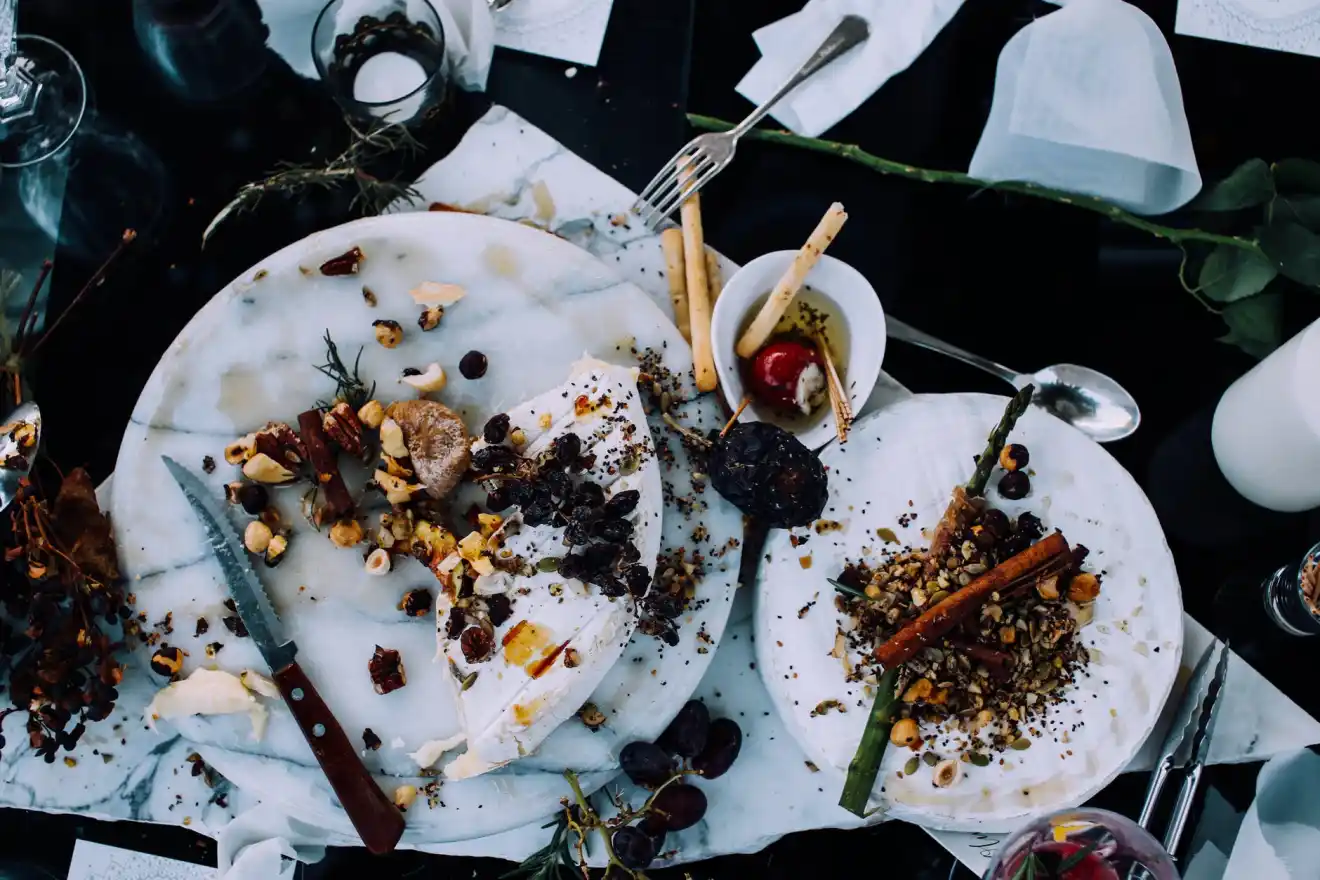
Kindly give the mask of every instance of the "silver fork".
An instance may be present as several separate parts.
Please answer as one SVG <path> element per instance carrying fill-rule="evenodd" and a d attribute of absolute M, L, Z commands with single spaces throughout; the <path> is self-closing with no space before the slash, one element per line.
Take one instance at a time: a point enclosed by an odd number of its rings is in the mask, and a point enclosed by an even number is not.
<path fill-rule="evenodd" d="M 655 229 L 686 199 L 697 192 L 733 160 L 738 140 L 770 111 L 778 101 L 819 70 L 869 38 L 869 26 L 864 18 L 854 15 L 846 15 L 820 46 L 784 84 L 734 128 L 726 132 L 702 134 L 685 145 L 661 170 L 647 186 L 631 209 L 641 216 L 648 227 Z"/>

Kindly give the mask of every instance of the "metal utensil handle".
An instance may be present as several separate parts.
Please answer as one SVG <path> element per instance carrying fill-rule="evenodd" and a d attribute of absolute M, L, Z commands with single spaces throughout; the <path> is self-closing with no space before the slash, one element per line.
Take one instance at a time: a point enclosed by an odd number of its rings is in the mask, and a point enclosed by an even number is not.
<path fill-rule="evenodd" d="M 1141 827 L 1150 831 L 1149 826 L 1160 797 L 1163 787 L 1172 770 L 1172 758 L 1165 757 L 1153 771 L 1144 802 L 1137 823 Z"/>
<path fill-rule="evenodd" d="M 1204 765 L 1198 763 L 1190 768 L 1182 783 L 1169 821 L 1169 825 L 1163 840 L 1164 850 L 1176 860 L 1179 843 L 1190 817 L 1191 810 L 1198 788 Z"/>
<path fill-rule="evenodd" d="M 17 53 L 16 36 L 17 22 L 17 0 L 0 0 L 0 80 L 4 79 L 8 74 L 10 66 L 16 59 Z"/>
<path fill-rule="evenodd" d="M 886 314 L 886 327 L 888 336 L 930 350 L 950 356 L 995 375 L 1015 385 L 1020 374 L 1003 365 L 967 351 L 932 336 Z"/>
<path fill-rule="evenodd" d="M 779 100 L 819 70 L 869 38 L 870 33 L 869 26 L 864 18 L 854 15 L 846 15 L 818 48 L 786 82 L 732 130 L 735 139 L 749 130 L 767 114 Z"/>

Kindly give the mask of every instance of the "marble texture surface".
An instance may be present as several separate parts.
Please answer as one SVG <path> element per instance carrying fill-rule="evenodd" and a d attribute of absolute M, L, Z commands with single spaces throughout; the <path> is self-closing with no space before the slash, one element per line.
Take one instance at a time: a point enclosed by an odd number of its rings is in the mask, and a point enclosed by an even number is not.
<path fill-rule="evenodd" d="M 431 169 L 419 185 L 428 198 L 546 226 L 617 267 L 665 311 L 668 305 L 663 258 L 654 236 L 628 223 L 624 213 L 634 195 L 508 110 L 496 107 L 478 124 L 457 151 Z M 110 725 L 92 725 L 73 755 L 77 766 L 48 765 L 20 748 L 10 747 L 0 757 L 0 805 L 187 826 L 204 834 L 218 835 L 234 815 L 256 805 L 250 792 L 224 784 L 213 790 L 191 774 L 186 758 L 196 748 L 177 734 L 147 732 L 138 720 L 156 686 L 147 675 L 135 669 L 122 686 L 120 704 Z M 671 838 L 675 862 L 690 862 L 725 853 L 757 851 L 787 833 L 814 828 L 855 826 L 859 821 L 837 807 L 837 793 L 805 764 L 806 759 L 779 718 L 754 669 L 750 592 L 738 591 L 724 638 L 695 694 L 742 725 L 746 737 L 742 756 L 728 775 L 707 785 L 712 807 L 704 822 Z M 1210 752 L 1213 763 L 1253 761 L 1320 741 L 1320 725 L 1238 657 L 1233 656 L 1224 706 Z M 536 822 L 484 838 L 424 847 L 427 851 L 520 859 L 544 844 L 546 832 Z M 931 832 L 934 837 L 976 871 L 983 869 L 1001 836 L 955 832 Z M 1186 656 L 1198 657 L 1211 636 L 1191 618 L 1184 618 Z M 909 394 L 883 375 L 867 411 Z M 1128 770 L 1149 769 L 1155 743 L 1149 743 Z M 11 744 L 22 739 L 20 719 L 10 716 L 4 730 Z M 1151 739 L 1158 740 L 1168 719 L 1164 718 Z M 725 278 L 736 267 L 724 261 Z M 350 842 L 332 835 L 328 843 Z"/>

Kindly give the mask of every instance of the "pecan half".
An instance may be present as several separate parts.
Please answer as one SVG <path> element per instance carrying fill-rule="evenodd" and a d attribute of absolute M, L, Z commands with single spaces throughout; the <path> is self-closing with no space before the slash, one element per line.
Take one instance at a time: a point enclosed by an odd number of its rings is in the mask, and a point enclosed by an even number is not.
<path fill-rule="evenodd" d="M 364 448 L 362 433 L 364 428 L 356 413 L 348 403 L 340 400 L 322 418 L 322 427 L 325 434 L 346 453 L 355 457 L 363 456 Z"/>

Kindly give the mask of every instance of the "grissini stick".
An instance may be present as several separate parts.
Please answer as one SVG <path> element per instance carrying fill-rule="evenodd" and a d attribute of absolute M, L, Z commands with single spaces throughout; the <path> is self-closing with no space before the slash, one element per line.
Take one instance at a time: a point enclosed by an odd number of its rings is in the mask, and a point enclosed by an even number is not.
<path fill-rule="evenodd" d="M 665 259 L 670 298 L 676 324 L 684 339 L 691 343 L 691 334 L 682 230 L 678 228 L 668 228 L 661 233 L 661 244 Z"/>
<path fill-rule="evenodd" d="M 714 364 L 711 337 L 711 304 L 707 274 L 699 195 L 692 195 L 681 206 L 681 220 L 691 336 L 696 387 L 699 392 L 714 391 L 719 384 Z"/>
<path fill-rule="evenodd" d="M 831 205 L 776 285 L 766 302 L 736 345 L 736 352 L 739 357 L 751 359 L 766 343 L 804 282 L 811 269 L 841 229 L 848 216 L 840 202 Z M 692 282 L 689 275 L 689 289 L 691 292 Z"/>

